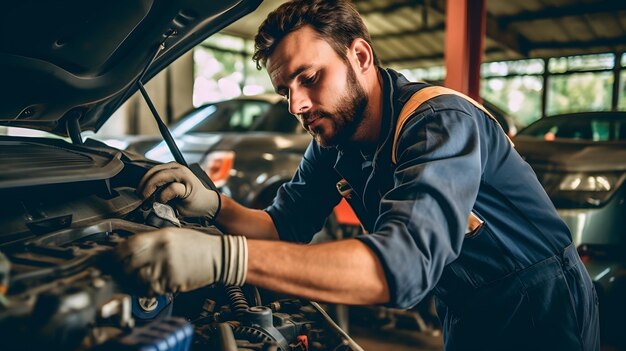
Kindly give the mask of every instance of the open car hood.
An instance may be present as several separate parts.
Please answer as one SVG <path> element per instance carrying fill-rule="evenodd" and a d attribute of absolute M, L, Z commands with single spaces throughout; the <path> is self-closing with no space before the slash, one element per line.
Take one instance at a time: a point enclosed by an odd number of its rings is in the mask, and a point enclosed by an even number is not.
<path fill-rule="evenodd" d="M 81 131 L 90 130 L 97 131 L 117 108 L 138 89 L 137 80 L 152 60 L 162 42 L 165 46 L 147 70 L 143 81 L 145 82 L 173 61 L 209 36 L 255 9 L 262 0 L 95 0 L 91 1 L 69 0 L 64 1 L 24 0 L 3 3 L 0 13 L 0 89 L 3 93 L 0 102 L 0 125 L 30 128 L 67 136 L 69 124 L 79 125 Z"/>

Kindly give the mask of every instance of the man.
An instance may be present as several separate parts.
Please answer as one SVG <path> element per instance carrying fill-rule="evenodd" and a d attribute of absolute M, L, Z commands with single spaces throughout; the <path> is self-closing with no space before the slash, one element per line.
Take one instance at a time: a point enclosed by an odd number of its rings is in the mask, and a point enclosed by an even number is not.
<path fill-rule="evenodd" d="M 139 187 L 145 198 L 161 187 L 160 201 L 175 200 L 181 215 L 211 217 L 224 232 L 243 235 L 212 236 L 185 229 L 166 229 L 134 236 L 118 250 L 128 274 L 148 284 L 154 292 L 186 291 L 217 282 L 240 285 L 246 283 L 314 300 L 346 304 L 382 304 L 405 309 L 417 304 L 431 289 L 437 297 L 447 350 L 598 350 L 597 302 L 592 284 L 572 244 L 570 234 L 528 165 L 519 157 L 498 124 L 464 98 L 446 93 L 418 105 L 398 128 L 399 112 L 412 95 L 427 85 L 410 83 L 397 72 L 380 68 L 364 24 L 355 9 L 347 1 L 289 1 L 268 16 L 257 33 L 255 58 L 258 67 L 266 66 L 276 91 L 288 99 L 290 110 L 314 138 L 292 180 L 280 188 L 273 205 L 265 210 L 246 209 L 227 197 L 204 188 L 188 169 L 174 163 L 158 166 L 147 172 Z M 328 243 L 305 245 L 284 242 L 308 243 L 343 195 L 349 199 L 368 234 L 357 238 Z M 466 235 L 469 213 L 481 224 Z"/>

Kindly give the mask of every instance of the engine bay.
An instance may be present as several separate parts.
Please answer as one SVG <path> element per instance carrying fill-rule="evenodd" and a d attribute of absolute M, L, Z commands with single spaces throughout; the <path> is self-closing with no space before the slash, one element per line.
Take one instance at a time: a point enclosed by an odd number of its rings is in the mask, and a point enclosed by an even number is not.
<path fill-rule="evenodd" d="M 87 227 L 67 229 L 47 234 L 8 248 L 3 247 L 2 270 L 4 292 L 0 309 L 0 333 L 8 349 L 25 350 L 44 348 L 71 350 L 187 350 L 191 349 L 230 350 L 304 350 L 349 349 L 338 329 L 317 305 L 298 299 L 283 299 L 264 301 L 255 287 L 213 286 L 182 294 L 145 297 L 132 294 L 132 287 L 115 280 L 115 273 L 110 267 L 109 254 L 116 245 L 135 233 L 154 229 L 154 227 L 120 219 L 109 219 Z M 207 227 L 204 232 L 218 234 L 215 228 Z"/>
<path fill-rule="evenodd" d="M 173 208 L 150 199 L 144 201 L 137 195 L 133 186 L 152 164 L 134 159 L 129 155 L 93 143 L 79 148 L 74 152 L 111 159 L 123 165 L 116 172 L 83 177 L 81 182 L 69 171 L 65 182 L 62 176 L 48 181 L 21 179 L 23 187 L 0 186 L 3 197 L 0 239 L 0 337 L 3 350 L 31 350 L 36 349 L 81 350 L 354 350 L 361 349 L 332 320 L 318 304 L 297 298 L 281 296 L 246 285 L 242 287 L 214 285 L 189 292 L 156 296 L 141 296 L 142 287 L 131 281 L 124 281 L 113 262 L 113 249 L 132 235 L 168 226 L 177 226 L 194 229 L 210 235 L 221 235 L 219 229 L 207 223 L 178 217 Z M 40 140 L 39 148 L 53 143 L 60 152 L 68 152 L 59 141 Z M 23 163 L 28 162 L 28 154 L 21 149 Z M 14 181 L 8 175 L 1 180 Z M 20 177 L 29 177 L 25 171 Z"/>

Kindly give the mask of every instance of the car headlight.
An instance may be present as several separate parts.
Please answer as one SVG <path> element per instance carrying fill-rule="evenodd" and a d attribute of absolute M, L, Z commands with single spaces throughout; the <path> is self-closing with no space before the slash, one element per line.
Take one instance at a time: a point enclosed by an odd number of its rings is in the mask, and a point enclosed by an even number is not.
<path fill-rule="evenodd" d="M 214 183 L 217 188 L 221 187 L 225 185 L 231 173 L 234 164 L 235 152 L 231 151 L 215 151 L 208 154 L 201 164 L 202 169 L 205 171 Z"/>
<path fill-rule="evenodd" d="M 564 191 L 582 191 L 603 192 L 607 192 L 614 189 L 619 179 L 617 175 L 606 174 L 600 175 L 578 174 L 569 174 L 564 177 L 559 186 L 559 190 Z"/>
<path fill-rule="evenodd" d="M 581 173 L 566 173 L 538 172 L 538 176 L 546 191 L 557 208 L 590 208 L 599 207 L 605 204 L 622 184 L 626 175 L 621 172 Z"/>

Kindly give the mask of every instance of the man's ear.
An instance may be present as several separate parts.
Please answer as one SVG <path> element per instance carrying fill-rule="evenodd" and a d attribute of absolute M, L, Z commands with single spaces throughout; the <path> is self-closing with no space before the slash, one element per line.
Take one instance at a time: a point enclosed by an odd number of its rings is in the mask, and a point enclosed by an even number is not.
<path fill-rule="evenodd" d="M 373 51 L 370 45 L 364 39 L 360 38 L 355 38 L 348 50 L 349 56 L 354 62 L 357 66 L 360 72 L 364 73 L 374 66 L 374 62 Z"/>

